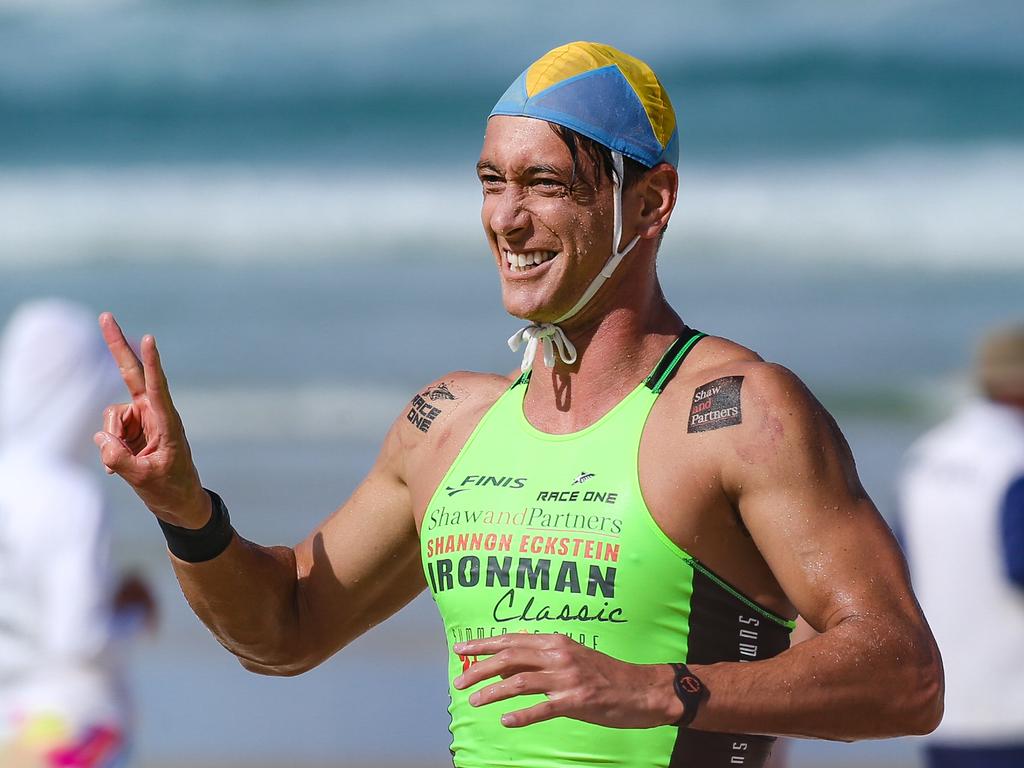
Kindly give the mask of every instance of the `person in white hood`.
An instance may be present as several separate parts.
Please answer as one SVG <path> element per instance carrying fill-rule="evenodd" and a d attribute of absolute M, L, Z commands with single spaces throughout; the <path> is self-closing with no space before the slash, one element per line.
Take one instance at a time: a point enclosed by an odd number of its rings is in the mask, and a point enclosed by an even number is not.
<path fill-rule="evenodd" d="M 15 311 L 0 342 L 0 764 L 103 768 L 124 763 L 128 710 L 115 656 L 115 603 L 132 603 L 151 619 L 153 606 L 146 589 L 138 583 L 122 584 L 120 598 L 133 592 L 136 599 L 118 600 L 113 591 L 108 520 L 91 450 L 91 436 L 104 406 L 119 385 L 119 378 L 88 308 L 52 298 L 27 303 Z"/>

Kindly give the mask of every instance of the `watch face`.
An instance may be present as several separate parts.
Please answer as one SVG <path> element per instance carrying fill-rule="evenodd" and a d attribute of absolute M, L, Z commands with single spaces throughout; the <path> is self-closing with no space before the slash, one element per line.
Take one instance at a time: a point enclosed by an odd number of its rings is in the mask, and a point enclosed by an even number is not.
<path fill-rule="evenodd" d="M 688 674 L 678 679 L 678 684 L 682 689 L 691 694 L 695 694 L 699 692 L 703 689 L 703 685 L 700 680 L 691 674 Z"/>

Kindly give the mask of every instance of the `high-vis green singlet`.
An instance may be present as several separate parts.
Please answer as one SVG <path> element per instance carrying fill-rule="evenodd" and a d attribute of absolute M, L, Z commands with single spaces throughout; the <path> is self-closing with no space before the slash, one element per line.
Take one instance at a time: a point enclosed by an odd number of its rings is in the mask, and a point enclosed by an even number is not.
<path fill-rule="evenodd" d="M 485 414 L 440 484 L 427 507 L 421 533 L 421 553 L 425 577 L 445 623 L 449 649 L 460 640 L 514 633 L 561 633 L 604 654 L 633 663 L 749 661 L 771 657 L 788 647 L 791 624 L 736 591 L 671 541 L 657 526 L 642 498 L 637 469 L 639 444 L 646 420 L 657 397 L 702 334 L 687 330 L 669 349 L 650 376 L 596 423 L 578 432 L 559 435 L 542 433 L 527 422 L 522 407 L 530 376 L 523 375 Z M 450 689 L 454 764 L 459 768 L 563 768 L 570 766 L 691 767 L 762 766 L 770 751 L 771 738 L 711 733 L 668 726 L 649 729 L 613 729 L 561 718 L 513 730 L 500 725 L 501 714 L 544 700 L 541 696 L 524 696 L 478 708 L 469 706 L 468 696 L 488 682 L 469 690 Z M 450 653 L 450 682 L 476 660 Z"/>

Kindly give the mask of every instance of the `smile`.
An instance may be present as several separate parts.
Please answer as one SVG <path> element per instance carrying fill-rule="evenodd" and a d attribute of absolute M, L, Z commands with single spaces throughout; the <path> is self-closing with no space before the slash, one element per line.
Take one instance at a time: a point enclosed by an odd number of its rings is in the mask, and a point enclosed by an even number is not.
<path fill-rule="evenodd" d="M 505 252 L 505 260 L 508 265 L 510 271 L 514 273 L 528 271 L 539 265 L 551 260 L 558 254 L 554 251 L 532 251 L 528 253 L 516 253 L 506 249 Z"/>

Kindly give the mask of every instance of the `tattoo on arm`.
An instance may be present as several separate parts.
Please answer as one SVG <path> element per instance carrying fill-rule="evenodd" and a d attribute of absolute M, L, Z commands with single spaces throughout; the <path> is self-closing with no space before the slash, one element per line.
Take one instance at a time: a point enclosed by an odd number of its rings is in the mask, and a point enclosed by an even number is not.
<path fill-rule="evenodd" d="M 457 397 L 451 391 L 444 381 L 430 387 L 413 397 L 406 418 L 413 426 L 422 432 L 426 433 L 435 420 L 442 412 L 442 405 L 450 401 L 456 401 Z"/>
<path fill-rule="evenodd" d="M 687 433 L 693 433 L 709 431 L 742 423 L 740 391 L 744 376 L 730 376 L 717 379 L 698 387 L 694 393 L 687 426 Z"/>

